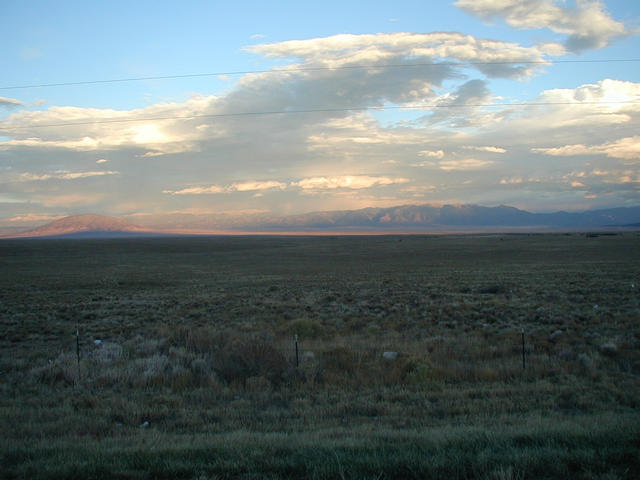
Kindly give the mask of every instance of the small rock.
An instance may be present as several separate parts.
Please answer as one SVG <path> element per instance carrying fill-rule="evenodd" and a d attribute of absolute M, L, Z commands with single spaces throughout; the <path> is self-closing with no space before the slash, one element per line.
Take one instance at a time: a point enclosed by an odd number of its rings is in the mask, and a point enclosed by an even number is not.
<path fill-rule="evenodd" d="M 398 352 L 389 351 L 385 351 L 384 353 L 383 351 L 382 357 L 387 360 L 397 360 L 398 356 Z"/>
<path fill-rule="evenodd" d="M 549 341 L 554 342 L 556 341 L 562 336 L 564 332 L 561 330 L 556 330 L 549 335 Z"/>
<path fill-rule="evenodd" d="M 147 428 L 149 426 L 149 422 L 147 421 L 143 422 L 140 426 L 140 428 Z"/>
<path fill-rule="evenodd" d="M 602 354 L 609 356 L 615 356 L 618 352 L 618 348 L 616 344 L 612 342 L 608 342 L 608 343 L 603 344 L 600 346 L 600 350 Z"/>
<path fill-rule="evenodd" d="M 96 339 L 95 341 L 94 339 L 94 343 L 97 347 L 98 346 L 102 343 L 102 340 Z"/>

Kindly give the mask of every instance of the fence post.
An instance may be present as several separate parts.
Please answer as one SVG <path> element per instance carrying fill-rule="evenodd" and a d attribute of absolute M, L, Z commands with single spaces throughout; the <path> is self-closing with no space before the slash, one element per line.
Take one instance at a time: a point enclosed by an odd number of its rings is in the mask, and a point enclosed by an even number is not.
<path fill-rule="evenodd" d="M 77 367 L 77 371 L 78 385 L 80 382 L 81 377 L 80 366 L 80 353 L 79 332 L 79 325 L 77 321 L 76 326 L 76 347 Z"/>
<path fill-rule="evenodd" d="M 298 340 L 298 336 L 296 333 L 295 338 L 295 346 L 296 364 L 296 368 L 299 368 L 299 359 Z"/>
<path fill-rule="evenodd" d="M 526 367 L 525 360 L 525 338 L 524 329 L 523 327 L 521 331 L 522 349 L 522 365 L 523 371 Z"/>

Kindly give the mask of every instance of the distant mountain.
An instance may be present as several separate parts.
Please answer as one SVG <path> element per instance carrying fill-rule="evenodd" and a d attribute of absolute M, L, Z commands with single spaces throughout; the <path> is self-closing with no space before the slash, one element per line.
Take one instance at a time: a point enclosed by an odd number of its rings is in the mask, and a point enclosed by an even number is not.
<path fill-rule="evenodd" d="M 628 226 L 640 222 L 640 207 L 627 207 L 579 212 L 533 213 L 508 206 L 487 207 L 476 205 L 445 205 L 440 207 L 428 205 L 405 205 L 386 208 L 368 208 L 359 210 L 318 212 L 300 215 L 282 217 L 278 219 L 272 218 L 253 226 L 268 229 L 323 229 L 360 228 L 380 230 L 419 229 L 428 229 L 452 227 L 533 227 L 566 228 L 586 228 Z"/>
<path fill-rule="evenodd" d="M 121 237 L 140 235 L 153 234 L 153 231 L 133 224 L 118 218 L 100 215 L 90 214 L 67 217 L 51 222 L 31 230 L 10 236 L 14 238 L 43 237 L 58 237 L 62 236 L 67 237 L 82 238 Z"/>
<path fill-rule="evenodd" d="M 231 215 L 219 214 L 207 216 L 171 215 L 159 216 L 161 223 L 172 225 L 172 231 L 160 231 L 135 225 L 120 219 L 101 215 L 83 215 L 67 217 L 19 234 L 13 234 L 10 238 L 46 237 L 98 238 L 187 234 L 192 233 L 236 233 L 251 232 L 255 233 L 300 232 L 365 232 L 438 231 L 451 230 L 482 231 L 515 228 L 519 230 L 558 230 L 632 228 L 640 227 L 640 207 L 626 207 L 578 212 L 533 213 L 508 206 L 487 207 L 476 205 L 406 205 L 386 208 L 368 208 L 357 210 L 315 212 L 304 214 L 279 217 L 269 213 L 255 213 L 243 215 Z"/>

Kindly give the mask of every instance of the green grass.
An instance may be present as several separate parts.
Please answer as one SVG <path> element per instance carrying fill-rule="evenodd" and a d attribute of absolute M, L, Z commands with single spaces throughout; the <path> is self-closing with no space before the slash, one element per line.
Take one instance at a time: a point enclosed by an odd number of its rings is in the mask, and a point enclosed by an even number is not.
<path fill-rule="evenodd" d="M 135 240 L 0 241 L 0 432 L 0 478 L 586 478 L 637 478 L 640 467 L 640 380 L 640 234 L 627 233 L 613 236 L 541 235 L 337 237 L 238 237 Z M 75 357 L 76 325 L 80 328 L 81 361 Z M 525 330 L 526 368 L 521 363 L 521 330 Z M 295 368 L 294 335 L 299 336 L 300 366 Z M 395 362 L 382 358 L 383 351 L 400 352 Z"/>

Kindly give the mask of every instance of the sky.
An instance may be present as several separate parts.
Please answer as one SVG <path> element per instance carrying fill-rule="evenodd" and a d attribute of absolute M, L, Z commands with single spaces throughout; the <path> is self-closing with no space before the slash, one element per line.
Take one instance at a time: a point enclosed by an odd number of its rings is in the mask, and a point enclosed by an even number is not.
<path fill-rule="evenodd" d="M 117 216 L 141 225 L 158 227 L 213 226 L 213 218 L 266 214 L 279 216 L 317 211 L 427 204 L 509 205 L 535 212 L 640 206 L 640 2 L 632 0 L 520 0 L 260 2 L 176 1 L 2 1 L 0 11 L 0 233 L 32 227 L 64 216 L 87 213 Z"/>

